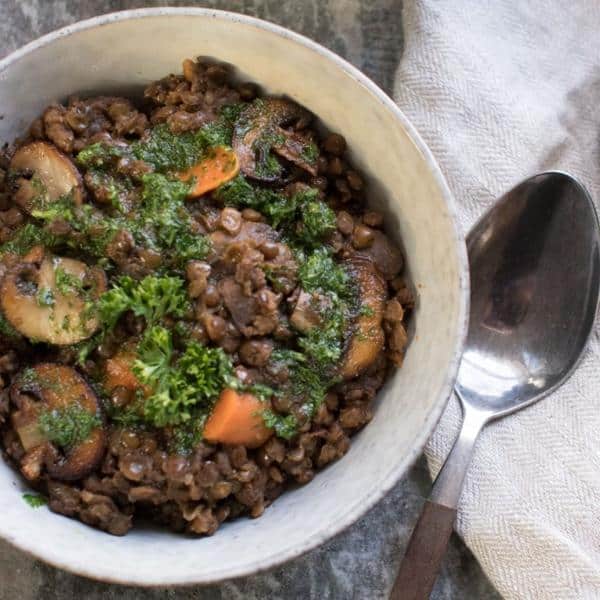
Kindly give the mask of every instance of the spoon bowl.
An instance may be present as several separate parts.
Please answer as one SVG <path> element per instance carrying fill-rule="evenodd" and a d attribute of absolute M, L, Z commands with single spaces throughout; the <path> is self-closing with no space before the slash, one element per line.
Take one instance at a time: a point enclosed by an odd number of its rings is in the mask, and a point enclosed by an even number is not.
<path fill-rule="evenodd" d="M 435 482 L 412 535 L 391 595 L 391 600 L 426 600 L 431 592 L 452 531 L 464 480 L 479 432 L 489 421 L 500 418 L 531 404 L 552 392 L 568 378 L 580 359 L 592 330 L 597 310 L 600 286 L 600 242 L 598 218 L 591 198 L 583 186 L 570 175 L 560 172 L 547 172 L 529 178 L 504 195 L 479 221 L 468 235 L 467 244 L 471 277 L 471 298 L 469 331 L 455 386 L 463 412 L 461 431 Z"/>
<path fill-rule="evenodd" d="M 600 264 L 597 216 L 592 201 L 584 187 L 568 174 L 549 171 L 526 180 L 500 199 L 480 220 L 470 233 L 467 240 L 472 290 L 469 332 L 456 383 L 456 391 L 463 401 L 498 418 L 534 402 L 553 391 L 573 371 L 590 334 L 596 312 L 600 282 Z"/>

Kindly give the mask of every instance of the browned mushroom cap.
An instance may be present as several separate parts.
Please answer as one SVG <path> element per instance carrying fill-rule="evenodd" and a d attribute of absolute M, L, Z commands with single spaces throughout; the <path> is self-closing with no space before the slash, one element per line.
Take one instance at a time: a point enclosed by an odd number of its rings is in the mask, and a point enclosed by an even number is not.
<path fill-rule="evenodd" d="M 386 285 L 380 273 L 372 261 L 362 258 L 354 257 L 346 261 L 348 270 L 357 285 L 361 309 L 355 324 L 355 329 L 344 357 L 341 367 L 341 374 L 344 379 L 350 379 L 360 374 L 374 362 L 382 349 L 385 341 L 382 325 L 382 319 L 385 306 L 386 294 Z"/>
<path fill-rule="evenodd" d="M 309 293 L 301 290 L 289 320 L 291 325 L 297 330 L 306 333 L 315 327 L 320 325 L 323 319 L 323 315 L 332 305 L 331 301 L 328 297 L 317 292 Z"/>
<path fill-rule="evenodd" d="M 15 181 L 18 188 L 14 196 L 15 202 L 21 206 L 26 212 L 31 213 L 36 206 L 45 206 L 70 193 L 72 194 L 73 202 L 78 205 L 82 203 L 82 188 L 80 175 L 71 160 L 50 143 L 38 141 L 22 147 L 15 152 L 10 164 L 10 168 L 17 176 Z"/>
<path fill-rule="evenodd" d="M 256 246 L 277 240 L 278 236 L 277 231 L 265 223 L 248 221 L 244 220 L 240 229 L 236 234 L 232 234 L 220 229 L 212 232 L 209 235 L 212 245 L 214 258 L 221 257 L 225 251 L 226 247 L 235 242 L 243 242 L 251 240 Z"/>
<path fill-rule="evenodd" d="M 309 123 L 310 113 L 295 103 L 281 98 L 271 98 L 253 103 L 242 112 L 234 129 L 233 147 L 239 159 L 241 171 L 247 176 L 261 181 L 270 182 L 282 180 L 283 169 L 271 152 L 276 153 L 316 177 L 316 157 L 311 156 L 311 151 L 314 147 L 310 138 L 296 131 L 291 131 L 283 127 L 296 123 Z"/>
<path fill-rule="evenodd" d="M 46 256 L 39 262 L 20 262 L 13 266 L 6 275 L 0 288 L 0 305 L 5 317 L 13 327 L 29 339 L 60 345 L 69 345 L 90 337 L 97 330 L 99 323 L 93 311 L 92 303 L 106 288 L 106 278 L 103 270 L 98 267 L 89 267 L 83 262 L 68 258 Z"/>
<path fill-rule="evenodd" d="M 370 246 L 361 250 L 356 252 L 356 255 L 370 259 L 381 273 L 386 280 L 391 280 L 403 269 L 403 257 L 400 251 L 389 239 L 382 231 L 372 230 L 373 240 Z"/>
<path fill-rule="evenodd" d="M 32 368 L 28 368 L 21 372 L 12 385 L 10 391 L 11 402 L 17 408 L 12 414 L 12 423 L 26 452 L 21 465 L 23 473 L 28 479 L 36 479 L 41 475 L 43 466 L 52 478 L 68 481 L 82 478 L 94 470 L 103 458 L 106 444 L 106 433 L 101 425 L 93 427 L 85 439 L 68 448 L 57 448 L 46 436 L 41 429 L 39 423 L 40 416 L 47 411 L 61 411 L 75 407 L 96 418 L 100 413 L 100 409 L 98 399 L 84 379 L 71 367 L 50 363 L 41 363 Z"/>

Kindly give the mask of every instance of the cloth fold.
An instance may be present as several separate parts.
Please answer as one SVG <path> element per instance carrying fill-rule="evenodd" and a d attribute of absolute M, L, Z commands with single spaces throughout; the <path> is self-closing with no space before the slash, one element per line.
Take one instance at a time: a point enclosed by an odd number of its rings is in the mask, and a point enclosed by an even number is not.
<path fill-rule="evenodd" d="M 568 171 L 582 181 L 597 202 L 600 197 L 600 4 L 596 0 L 553 3 L 541 0 L 511 1 L 407 0 L 404 10 L 405 51 L 395 79 L 394 98 L 420 132 L 438 160 L 456 200 L 464 232 L 505 191 L 525 177 L 550 168 Z M 600 327 L 597 323 L 590 344 L 576 373 L 556 393 L 527 409 L 487 427 L 478 442 L 460 503 L 456 528 L 500 593 L 508 599 L 600 599 Z M 460 412 L 457 401 L 452 398 L 425 452 L 433 475 L 437 473 L 458 431 Z"/>

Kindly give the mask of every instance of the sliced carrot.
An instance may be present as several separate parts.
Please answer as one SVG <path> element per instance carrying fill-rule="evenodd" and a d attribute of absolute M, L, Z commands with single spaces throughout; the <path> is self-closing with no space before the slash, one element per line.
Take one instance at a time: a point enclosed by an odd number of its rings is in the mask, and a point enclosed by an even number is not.
<path fill-rule="evenodd" d="M 241 394 L 232 389 L 223 390 L 212 412 L 205 425 L 203 435 L 204 439 L 214 443 L 218 442 L 234 445 L 243 445 L 249 448 L 255 448 L 263 444 L 274 432 L 266 427 L 261 414 L 264 409 L 264 404 L 252 394 L 246 393 Z"/>
<path fill-rule="evenodd" d="M 239 163 L 238 158 L 234 151 L 223 146 L 219 146 L 212 149 L 210 153 L 202 160 L 187 170 L 177 174 L 178 179 L 188 182 L 193 180 L 193 186 L 188 194 L 188 198 L 194 198 L 202 195 L 217 188 L 224 183 L 234 178 L 239 173 Z"/>
<path fill-rule="evenodd" d="M 132 369 L 133 363 L 136 359 L 136 355 L 129 347 L 121 350 L 114 356 L 106 361 L 105 366 L 105 372 L 104 385 L 109 392 L 120 386 L 132 390 L 136 390 L 142 386 Z"/>

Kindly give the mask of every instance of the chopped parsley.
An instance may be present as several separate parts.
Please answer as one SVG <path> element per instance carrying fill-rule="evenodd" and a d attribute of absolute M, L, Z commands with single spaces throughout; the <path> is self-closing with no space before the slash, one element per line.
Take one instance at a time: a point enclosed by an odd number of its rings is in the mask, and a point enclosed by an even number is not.
<path fill-rule="evenodd" d="M 298 240 L 304 247 L 319 247 L 324 239 L 336 229 L 336 219 L 334 211 L 323 202 L 317 199 L 317 190 L 311 190 L 300 192 L 295 196 L 297 204 L 300 206 L 300 218 L 301 226 L 297 234 Z"/>
<path fill-rule="evenodd" d="M 266 426 L 274 430 L 276 435 L 284 439 L 290 439 L 296 435 L 298 425 L 297 420 L 294 415 L 281 415 L 270 410 L 263 411 L 263 419 Z"/>
<path fill-rule="evenodd" d="M 224 204 L 241 208 L 252 208 L 262 213 L 273 227 L 280 230 L 293 244 L 308 248 L 318 247 L 323 244 L 323 240 L 335 230 L 336 224 L 335 213 L 326 203 L 318 199 L 319 191 L 313 188 L 302 189 L 289 197 L 275 190 L 253 187 L 243 176 L 239 176 L 217 188 L 216 195 Z M 298 222 L 301 227 L 291 227 Z"/>
<path fill-rule="evenodd" d="M 9 322 L 0 311 L 0 335 L 13 338 L 18 337 L 21 335 Z"/>
<path fill-rule="evenodd" d="M 53 443 L 64 449 L 69 449 L 79 444 L 88 438 L 92 430 L 102 425 L 102 422 L 98 415 L 91 413 L 80 406 L 76 404 L 71 404 L 65 407 L 48 410 L 41 413 L 38 420 L 38 425 L 41 432 Z"/>
<path fill-rule="evenodd" d="M 192 220 L 183 203 L 189 189 L 189 184 L 158 173 L 150 173 L 142 176 L 141 205 L 137 211 L 129 216 L 108 216 L 89 205 L 75 206 L 70 196 L 64 197 L 44 208 L 37 208 L 32 211 L 33 216 L 46 223 L 65 221 L 77 235 L 51 236 L 47 230 L 34 225 L 25 225 L 15 238 L 0 248 L 0 252 L 12 251 L 22 254 L 34 245 L 40 243 L 50 248 L 65 246 L 97 258 L 105 258 L 108 245 L 119 231 L 129 231 L 139 246 L 161 252 L 167 250 L 171 265 L 177 269 L 182 268 L 188 260 L 205 258 L 211 249 L 209 239 L 192 231 Z M 115 203 L 119 208 L 121 190 L 114 189 Z"/>
<path fill-rule="evenodd" d="M 358 314 L 361 316 L 365 316 L 370 317 L 374 315 L 374 309 L 370 306 L 366 304 L 365 304 L 360 307 L 359 312 Z"/>
<path fill-rule="evenodd" d="M 143 317 L 149 326 L 156 324 L 167 314 L 177 317 L 183 316 L 189 305 L 184 282 L 180 277 L 160 276 L 148 276 L 138 282 L 127 276 L 123 276 L 118 279 L 113 287 L 102 295 L 98 302 L 98 314 L 105 327 L 111 329 L 117 322 L 121 315 L 127 311 L 132 311 L 135 316 Z"/>
<path fill-rule="evenodd" d="M 332 384 L 331 378 L 327 379 L 324 374 L 319 372 L 312 367 L 306 355 L 300 352 L 285 350 L 277 350 L 272 355 L 271 362 L 275 364 L 283 364 L 288 367 L 291 376 L 289 381 L 279 392 L 289 396 L 295 401 L 301 404 L 303 412 L 308 416 L 312 416 L 317 410 L 324 398 L 327 390 Z M 288 418 L 287 424 L 290 429 L 294 420 Z M 279 418 L 283 415 L 274 415 Z"/>
<path fill-rule="evenodd" d="M 194 416 L 188 421 L 172 429 L 168 445 L 170 451 L 177 454 L 184 455 L 190 454 L 202 439 L 204 424 L 206 420 L 206 414 L 200 413 Z"/>
<path fill-rule="evenodd" d="M 40 508 L 48 503 L 48 499 L 41 495 L 29 493 L 24 493 L 22 496 L 23 500 L 32 508 Z"/>
<path fill-rule="evenodd" d="M 319 372 L 325 372 L 341 357 L 343 350 L 343 337 L 345 325 L 345 320 L 344 307 L 340 306 L 340 308 L 328 310 L 324 316 L 323 323 L 320 327 L 315 327 L 311 329 L 305 334 L 299 337 L 298 344 L 317 368 Z"/>
<path fill-rule="evenodd" d="M 318 190 L 311 188 L 301 189 L 292 195 L 285 195 L 274 190 L 254 187 L 241 175 L 217 189 L 216 195 L 224 204 L 244 208 L 252 208 L 262 213 L 273 227 L 278 228 L 295 250 L 298 265 L 298 278 L 302 288 L 308 292 L 321 294 L 327 298 L 330 306 L 322 315 L 322 324 L 297 336 L 298 351 L 275 351 L 270 360 L 275 363 L 284 361 L 291 374 L 289 382 L 273 393 L 288 395 L 296 402 L 301 404 L 303 412 L 310 417 L 315 413 L 334 381 L 335 368 L 343 353 L 344 336 L 349 312 L 354 302 L 354 289 L 348 273 L 335 261 L 331 249 L 322 243 L 336 228 L 335 212 L 320 199 Z M 298 423 L 293 414 L 283 415 L 266 410 L 263 416 L 267 426 L 273 428 L 279 436 L 288 439 L 296 434 Z M 278 274 L 266 268 L 266 276 L 273 285 L 277 284 Z"/>
<path fill-rule="evenodd" d="M 29 386 L 34 384 L 38 382 L 38 376 L 35 370 L 31 367 L 25 367 L 21 372 L 19 378 L 20 384 L 24 386 Z"/>
<path fill-rule="evenodd" d="M 188 260 L 205 258 L 212 248 L 208 237 L 191 232 L 191 218 L 184 206 L 184 201 L 190 188 L 189 184 L 157 173 L 149 173 L 142 177 L 143 186 L 142 191 L 143 206 L 134 235 L 141 244 L 159 250 L 170 250 L 177 265 L 182 267 Z M 148 235 L 151 230 L 153 235 Z"/>
<path fill-rule="evenodd" d="M 153 128 L 147 138 L 131 145 L 131 151 L 134 157 L 151 165 L 159 172 L 183 171 L 199 161 L 213 146 L 230 146 L 232 142 L 233 124 L 239 113 L 239 109 L 234 105 L 223 108 L 218 118 L 195 131 L 190 131 L 179 134 L 173 133 L 167 124 L 160 124 Z"/>
<path fill-rule="evenodd" d="M 104 202 L 108 202 L 117 212 L 125 214 L 126 212 L 123 200 L 133 188 L 133 183 L 128 177 L 122 176 L 116 176 L 108 173 L 97 168 L 89 169 L 92 188 L 98 191 L 99 198 L 104 198 Z"/>
<path fill-rule="evenodd" d="M 322 324 L 298 335 L 297 342 L 299 351 L 277 350 L 271 356 L 271 363 L 285 365 L 291 375 L 288 381 L 277 393 L 286 395 L 301 406 L 301 410 L 309 418 L 315 413 L 322 402 L 329 388 L 336 382 L 335 371 L 344 349 L 344 335 L 347 325 L 347 319 L 355 299 L 354 289 L 348 273 L 334 260 L 330 250 L 325 247 L 320 247 L 307 254 L 299 249 L 297 258 L 300 265 L 298 275 L 301 286 L 305 291 L 324 295 L 329 301 L 329 308 L 321 314 Z M 281 415 L 273 413 L 265 415 L 265 422 L 269 427 L 273 427 L 278 435 L 285 438 L 293 436 L 297 430 L 297 423 L 294 415 Z"/>
<path fill-rule="evenodd" d="M 78 277 L 64 270 L 62 267 L 58 266 L 54 271 L 55 279 L 55 289 L 62 295 L 67 296 L 73 293 L 79 293 L 83 292 L 85 287 L 83 281 Z"/>
<path fill-rule="evenodd" d="M 0 246 L 0 254 L 4 254 L 11 253 L 19 255 L 23 255 L 36 245 L 43 245 L 47 247 L 54 247 L 57 242 L 57 238 L 44 229 L 32 223 L 26 223 L 24 226 L 17 230 L 11 239 Z"/>
<path fill-rule="evenodd" d="M 36 298 L 37 304 L 41 307 L 49 307 L 55 305 L 55 300 L 54 295 L 52 289 L 46 288 L 40 288 L 36 294 Z"/>
<path fill-rule="evenodd" d="M 77 250 L 98 258 L 104 256 L 108 245 L 115 235 L 123 226 L 119 220 L 104 215 L 99 211 L 88 204 L 80 206 L 75 205 L 71 196 L 67 195 L 44 207 L 33 208 L 32 215 L 36 218 L 46 223 L 61 221 L 66 222 L 77 235 L 50 235 L 48 230 L 37 227 L 35 233 L 38 241 L 33 243 L 41 243 L 47 247 L 52 248 L 64 246 Z M 29 247 L 34 244 L 30 242 Z"/>
<path fill-rule="evenodd" d="M 125 312 L 130 311 L 136 316 L 144 318 L 148 327 L 156 324 L 168 315 L 175 317 L 182 317 L 189 308 L 189 303 L 185 289 L 185 283 L 181 278 L 173 276 L 148 276 L 138 282 L 127 276 L 121 276 L 115 280 L 113 287 L 100 296 L 93 307 L 101 325 L 99 332 L 91 338 L 78 343 L 74 347 L 77 353 L 79 364 L 83 364 L 91 352 L 104 340 L 106 336 L 115 326 L 120 318 Z M 62 326 L 69 326 L 63 322 Z"/>
<path fill-rule="evenodd" d="M 97 142 L 86 147 L 78 153 L 76 160 L 79 165 L 86 168 L 102 168 L 111 164 L 115 158 L 119 158 L 125 155 L 125 150 L 119 146 Z"/>
<path fill-rule="evenodd" d="M 316 163 L 319 157 L 319 151 L 318 147 L 313 141 L 303 147 L 301 154 L 302 159 L 308 163 L 312 165 Z"/>
<path fill-rule="evenodd" d="M 323 291 L 337 296 L 341 298 L 346 298 L 351 294 L 350 283 L 350 279 L 347 273 L 333 258 L 330 251 L 325 248 L 319 248 L 307 256 L 301 256 L 299 262 L 301 263 L 298 274 L 302 287 L 306 291 L 310 292 L 317 291 Z"/>
<path fill-rule="evenodd" d="M 195 341 L 189 342 L 184 352 L 174 361 L 173 354 L 172 333 L 163 327 L 154 326 L 145 333 L 142 343 L 138 346 L 138 358 L 134 363 L 133 370 L 141 383 L 150 387 L 153 392 L 143 401 L 143 416 L 146 421 L 157 427 L 180 424 L 189 421 L 198 408 L 208 412 L 224 388 L 236 384 L 231 361 L 221 348 L 207 348 Z"/>
<path fill-rule="evenodd" d="M 192 446 L 201 439 L 201 430 L 203 423 L 224 388 L 250 392 L 263 401 L 275 393 L 267 386 L 260 384 L 245 386 L 236 378 L 230 357 L 220 348 L 207 347 L 195 341 L 188 341 L 180 353 L 175 350 L 172 331 L 160 325 L 154 325 L 146 329 L 136 351 L 137 356 L 132 368 L 135 375 L 148 392 L 139 394 L 134 406 L 115 419 L 130 423 L 141 422 L 154 427 L 174 427 L 171 442 L 179 448 L 178 452 L 183 453 L 182 448 Z"/>

